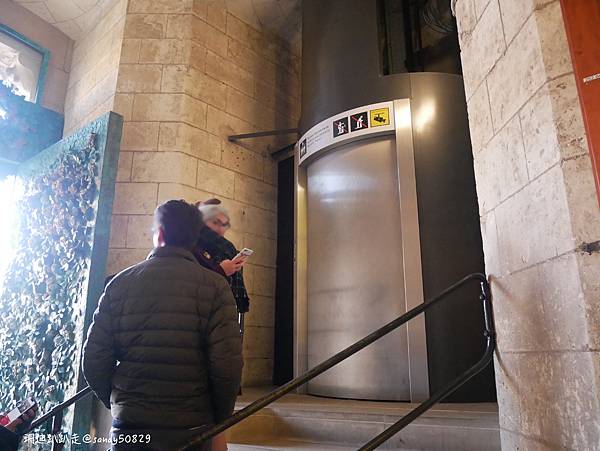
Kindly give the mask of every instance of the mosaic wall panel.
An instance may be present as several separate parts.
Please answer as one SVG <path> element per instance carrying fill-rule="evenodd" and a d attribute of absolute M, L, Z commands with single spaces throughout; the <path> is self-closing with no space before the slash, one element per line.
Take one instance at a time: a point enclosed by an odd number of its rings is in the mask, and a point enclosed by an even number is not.
<path fill-rule="evenodd" d="M 0 410 L 6 410 L 25 397 L 34 395 L 42 412 L 46 412 L 84 386 L 80 373 L 80 357 L 83 340 L 102 288 L 106 258 L 122 121 L 120 116 L 110 113 L 70 136 L 60 141 L 20 166 L 17 177 L 23 189 L 18 202 L 19 220 L 14 257 L 10 263 L 0 293 Z M 88 426 L 90 413 L 79 408 L 75 429 Z M 72 411 L 65 419 L 64 429 L 71 431 L 74 420 Z"/>

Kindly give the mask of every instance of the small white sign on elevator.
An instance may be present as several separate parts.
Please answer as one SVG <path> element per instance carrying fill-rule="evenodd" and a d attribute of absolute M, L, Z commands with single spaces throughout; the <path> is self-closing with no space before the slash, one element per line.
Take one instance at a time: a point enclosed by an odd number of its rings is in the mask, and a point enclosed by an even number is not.
<path fill-rule="evenodd" d="M 393 102 L 389 101 L 364 106 L 345 111 L 320 122 L 305 133 L 299 141 L 299 164 L 318 153 L 346 141 L 351 141 L 366 135 L 387 134 L 395 131 Z"/>

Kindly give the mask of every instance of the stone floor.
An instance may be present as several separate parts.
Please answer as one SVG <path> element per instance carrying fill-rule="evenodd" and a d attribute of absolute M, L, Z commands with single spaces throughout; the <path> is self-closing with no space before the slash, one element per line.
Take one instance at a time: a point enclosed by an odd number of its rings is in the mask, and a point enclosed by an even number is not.
<path fill-rule="evenodd" d="M 233 451 L 272 450 L 294 450 L 298 451 L 319 450 L 355 450 L 414 408 L 416 404 L 396 402 L 377 402 L 336 399 L 294 394 L 290 394 L 235 426 L 229 433 L 229 449 Z M 380 449 L 435 451 L 492 451 L 500 449 L 497 403 L 476 404 L 439 404 L 383 445 Z M 242 408 L 269 391 L 265 388 L 255 389 L 247 388 L 235 407 Z"/>

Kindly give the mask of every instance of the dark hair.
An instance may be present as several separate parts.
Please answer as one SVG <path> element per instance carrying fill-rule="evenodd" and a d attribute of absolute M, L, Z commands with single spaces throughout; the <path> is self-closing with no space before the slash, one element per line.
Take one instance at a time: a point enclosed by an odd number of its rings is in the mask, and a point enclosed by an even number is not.
<path fill-rule="evenodd" d="M 154 228 L 163 228 L 163 236 L 166 245 L 182 247 L 189 250 L 193 249 L 198 240 L 203 223 L 202 215 L 196 207 L 182 200 L 169 200 L 156 208 L 154 215 Z"/>

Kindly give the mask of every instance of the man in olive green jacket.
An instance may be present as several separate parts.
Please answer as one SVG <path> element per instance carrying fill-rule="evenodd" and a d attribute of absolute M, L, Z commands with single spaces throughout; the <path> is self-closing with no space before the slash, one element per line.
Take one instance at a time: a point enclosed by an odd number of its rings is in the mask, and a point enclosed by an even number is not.
<path fill-rule="evenodd" d="M 201 266 L 190 252 L 198 238 L 202 220 L 197 209 L 183 201 L 170 201 L 158 207 L 155 213 L 154 238 L 155 247 L 146 260 L 123 271 L 113 278 L 107 286 L 98 306 L 84 346 L 83 365 L 84 376 L 98 397 L 111 411 L 113 419 L 113 450 L 140 449 L 162 451 L 176 449 L 210 425 L 222 421 L 232 413 L 240 382 L 242 365 L 241 347 L 235 302 L 225 278 Z"/>

